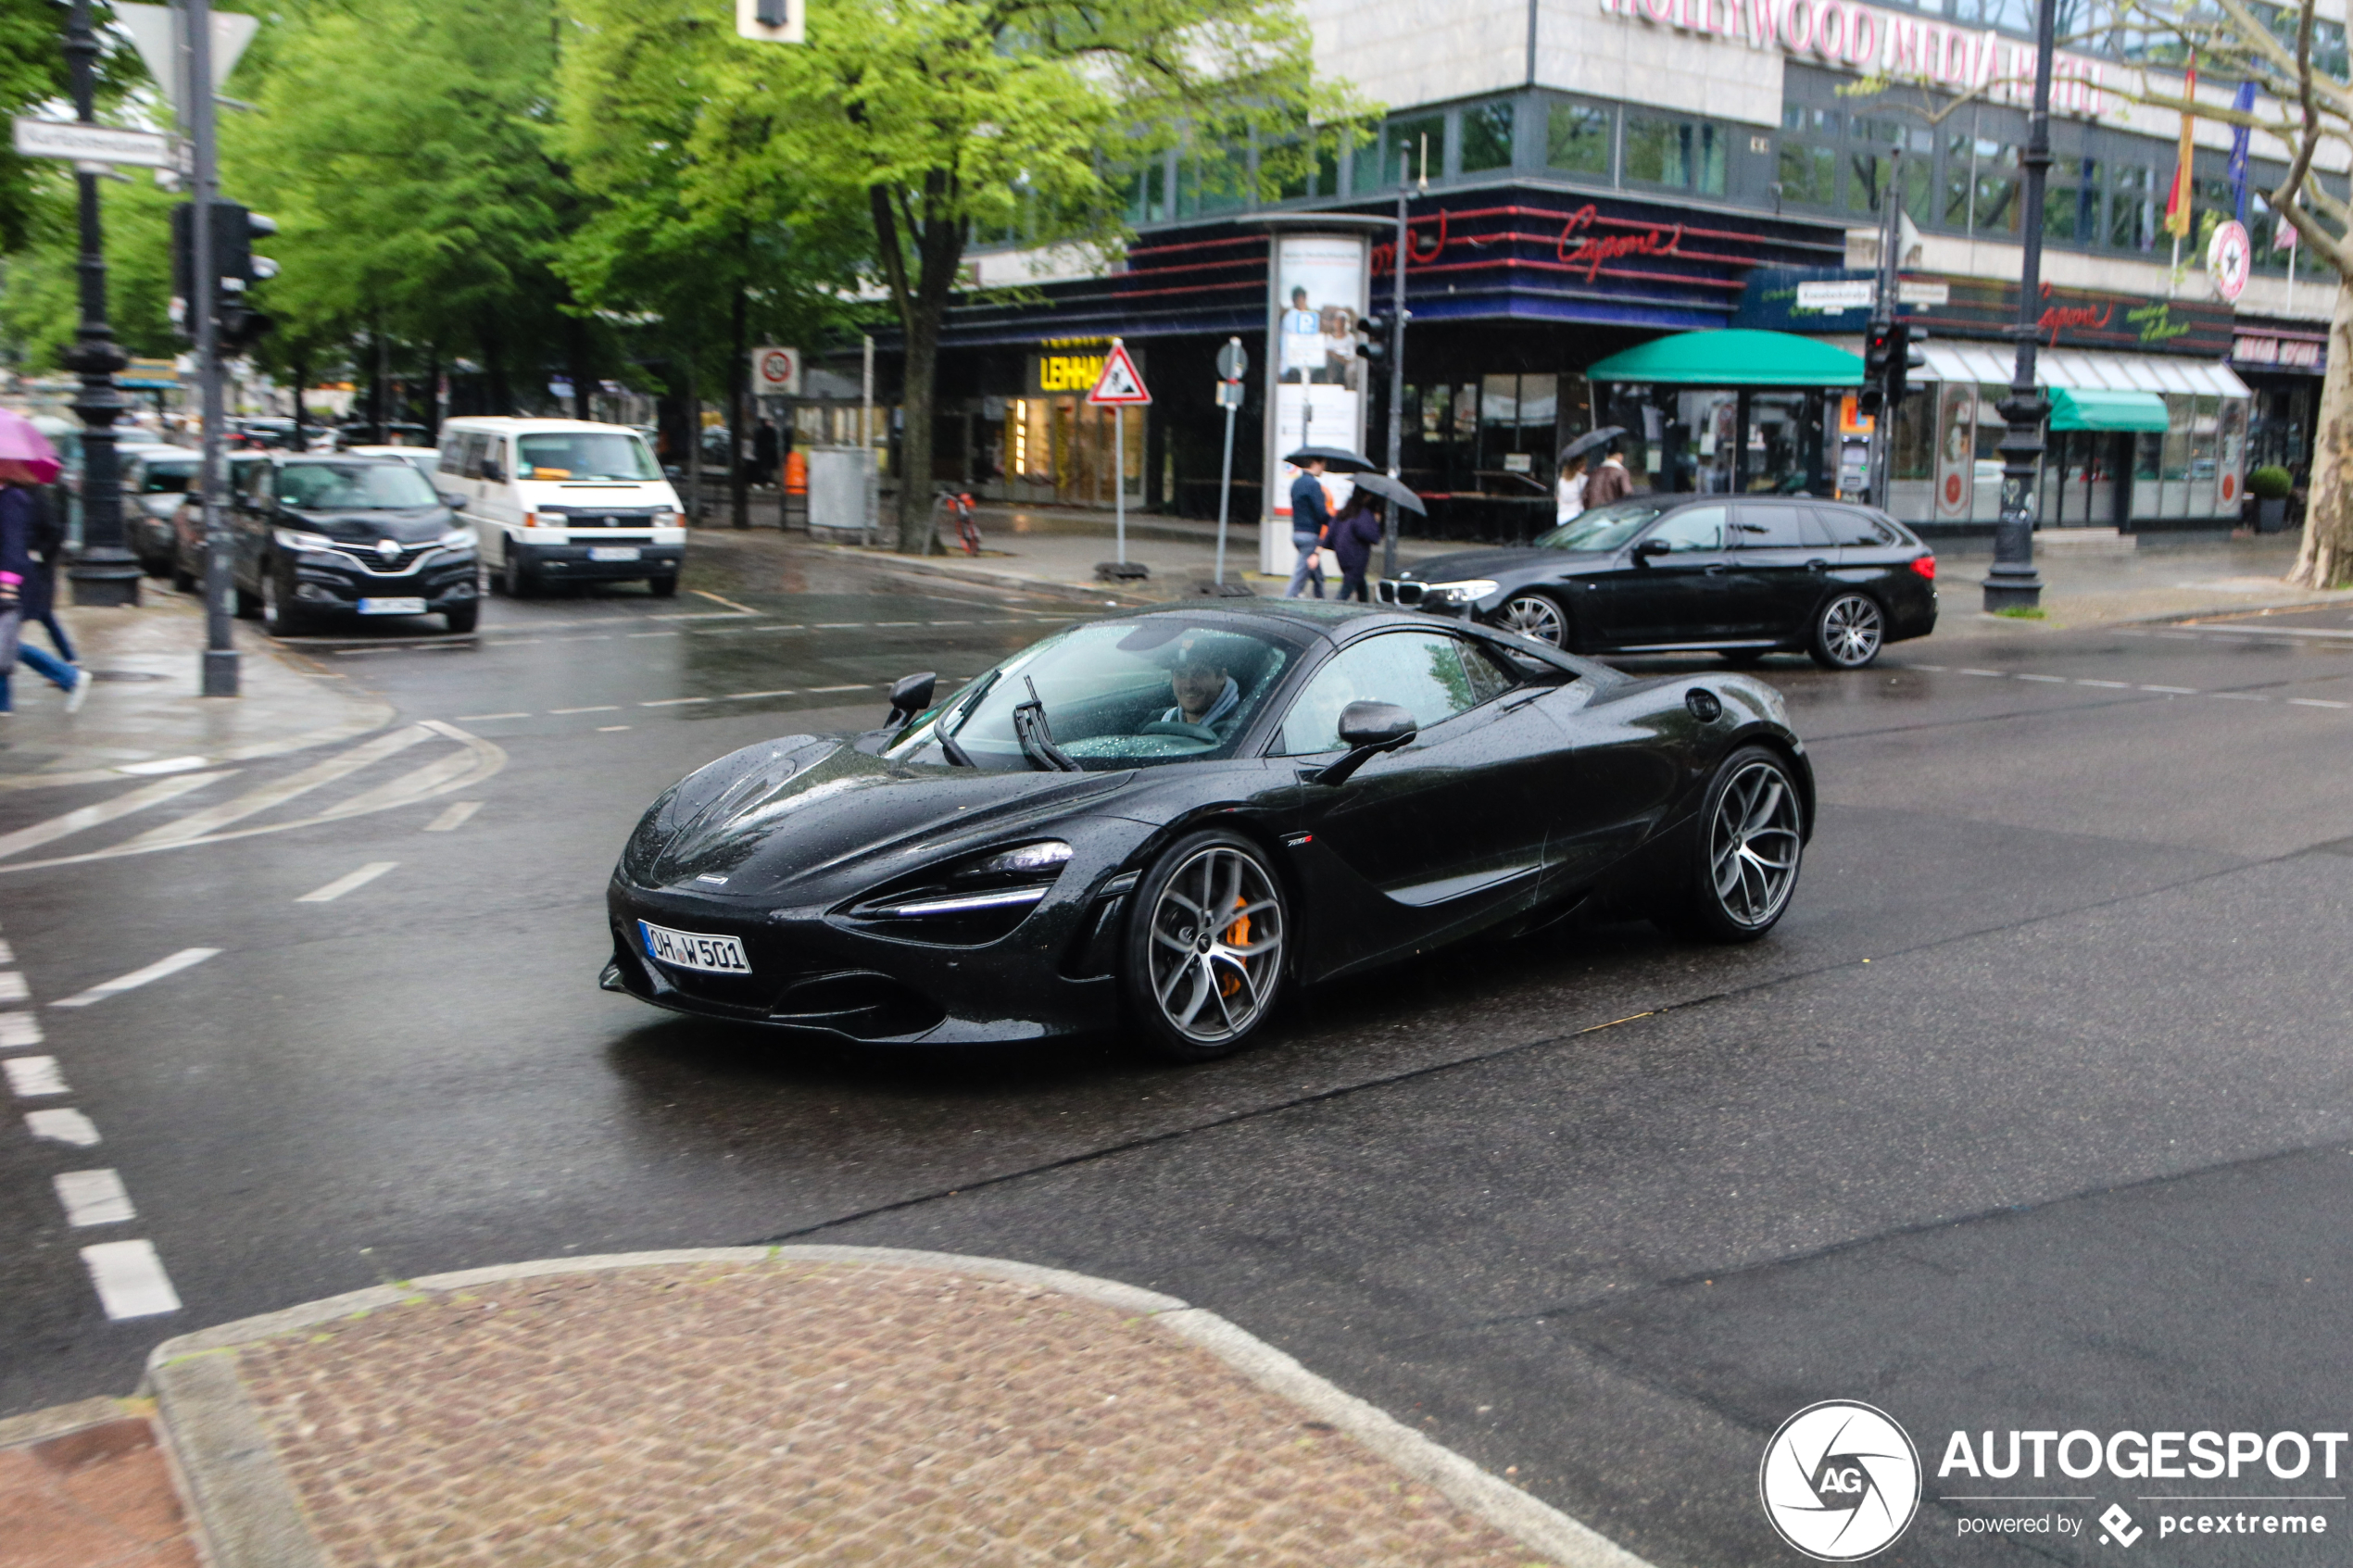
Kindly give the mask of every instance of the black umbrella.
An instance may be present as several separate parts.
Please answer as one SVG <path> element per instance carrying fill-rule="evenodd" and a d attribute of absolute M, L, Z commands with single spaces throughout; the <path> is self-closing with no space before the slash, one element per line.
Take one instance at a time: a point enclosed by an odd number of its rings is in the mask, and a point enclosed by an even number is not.
<path fill-rule="evenodd" d="M 1625 427 L 1611 426 L 1598 429 L 1574 439 L 1561 450 L 1559 461 L 1565 464 L 1580 456 L 1615 441 L 1626 433 Z"/>
<path fill-rule="evenodd" d="M 1416 513 L 1427 515 L 1424 502 L 1410 487 L 1383 474 L 1369 471 L 1357 474 L 1353 479 L 1354 489 L 1390 500 Z"/>
<path fill-rule="evenodd" d="M 1282 460 L 1295 467 L 1304 467 L 1309 460 L 1321 459 L 1331 471 L 1352 473 L 1370 470 L 1377 467 L 1365 458 L 1348 449 L 1308 445 L 1290 454 Z"/>

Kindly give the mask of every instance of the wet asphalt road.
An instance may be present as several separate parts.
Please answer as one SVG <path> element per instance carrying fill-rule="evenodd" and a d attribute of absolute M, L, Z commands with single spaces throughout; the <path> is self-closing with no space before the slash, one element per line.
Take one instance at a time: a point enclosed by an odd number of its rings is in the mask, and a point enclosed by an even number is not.
<path fill-rule="evenodd" d="M 719 597 L 493 600 L 475 645 L 316 646 L 321 663 L 396 703 L 495 742 L 509 758 L 461 796 L 344 821 L 145 856 L 0 872 L 6 937 L 44 1004 L 193 947 L 220 954 L 147 986 L 42 1021 L 100 1145 L 0 1137 L 0 1413 L 121 1390 L 170 1334 L 393 1278 L 541 1256 L 784 1239 L 942 1248 L 1013 1257 L 1156 1287 L 1211 1308 L 1662 1564 L 1797 1562 L 1768 1533 L 1755 1501 L 1763 1440 L 1785 1416 L 1824 1398 L 1865 1399 L 1895 1414 L 1925 1450 L 1931 1501 L 1885 1562 L 1958 1563 L 2112 1556 L 2116 1548 L 1956 1538 L 1969 1486 L 1933 1474 L 1957 1428 L 2346 1430 L 2353 1414 L 2353 1051 L 2347 894 L 2353 890 L 2353 622 L 2342 610 L 2177 630 L 2092 633 L 1982 629 L 1948 607 L 1948 633 L 1833 678 L 1789 659 L 1765 668 L 1791 696 L 1822 782 L 1823 810 L 1791 916 L 1771 940 L 1742 950 L 1676 946 L 1642 926 L 1559 931 L 1463 950 L 1307 998 L 1261 1049 L 1194 1070 L 1138 1065 L 1114 1041 L 1005 1055 L 862 1054 L 671 1019 L 598 989 L 602 884 L 623 834 L 646 799 L 685 771 L 741 743 L 879 718 L 882 688 L 912 668 L 966 676 L 1066 619 L 1070 607 L 739 552 L 690 578 Z M 179 1313 L 110 1323 L 49 1186 L 60 1171 L 117 1169 L 185 1306 Z M 2234 1489 L 2324 1497 L 2325 1538 L 2305 1544 L 2142 1541 L 2163 1562 L 2341 1562 L 2353 1512 L 2317 1477 Z M 2124 1480 L 2069 1484 L 2094 1503 L 2037 1504 L 2088 1515 L 2184 1486 Z M 0 800 L 0 834 L 106 795 Z M 295 901 L 364 866 L 393 867 L 329 902 Z M 425 833 L 455 798 L 480 800 L 460 825 Z"/>

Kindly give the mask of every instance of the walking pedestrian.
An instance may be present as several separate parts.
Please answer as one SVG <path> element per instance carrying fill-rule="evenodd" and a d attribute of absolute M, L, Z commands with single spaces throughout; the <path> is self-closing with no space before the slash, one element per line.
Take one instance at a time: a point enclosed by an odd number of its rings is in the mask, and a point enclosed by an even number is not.
<path fill-rule="evenodd" d="M 1315 598 L 1325 597 L 1320 552 L 1331 517 L 1321 480 L 1327 465 L 1321 458 L 1311 458 L 1290 488 L 1292 540 L 1297 554 L 1293 570 L 1284 597 L 1301 597 L 1305 587 L 1312 582 Z"/>
<path fill-rule="evenodd" d="M 22 642 L 25 626 L 42 623 L 63 652 L 71 650 L 53 615 L 52 567 L 60 541 L 44 536 L 44 510 L 35 470 L 23 459 L 0 459 L 0 714 L 12 711 L 12 673 L 19 659 L 66 692 L 68 712 L 80 709 L 92 680 L 89 673 Z"/>
<path fill-rule="evenodd" d="M 763 416 L 755 430 L 753 443 L 753 482 L 764 488 L 775 488 L 780 482 L 780 446 L 777 428 L 772 420 Z"/>
<path fill-rule="evenodd" d="M 1624 498 L 1633 492 L 1632 480 L 1614 442 L 1600 466 L 1588 476 L 1582 498 L 1586 509 L 1592 509 Z"/>
<path fill-rule="evenodd" d="M 1337 598 L 1343 603 L 1353 597 L 1360 602 L 1370 603 L 1366 579 L 1372 550 L 1384 538 L 1382 503 L 1361 489 L 1354 494 L 1347 509 L 1332 521 L 1328 531 L 1329 543 L 1338 562 L 1341 580 Z"/>
<path fill-rule="evenodd" d="M 1555 484 L 1556 525 L 1568 522 L 1585 509 L 1585 494 L 1589 480 L 1587 458 L 1581 454 L 1568 461 L 1562 469 Z"/>

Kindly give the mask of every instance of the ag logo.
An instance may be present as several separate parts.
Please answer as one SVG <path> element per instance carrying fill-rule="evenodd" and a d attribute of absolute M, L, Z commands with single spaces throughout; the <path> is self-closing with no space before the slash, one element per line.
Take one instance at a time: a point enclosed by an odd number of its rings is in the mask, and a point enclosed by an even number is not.
<path fill-rule="evenodd" d="M 1874 1555 L 1900 1537 L 1916 1512 L 1920 1495 L 1921 1466 L 1911 1439 L 1891 1417 L 1866 1403 L 1832 1400 L 1810 1406 L 1788 1419 L 1768 1442 L 1759 1473 L 1760 1497 L 1768 1518 L 1783 1539 L 1805 1555 L 1824 1562 L 1850 1562 Z"/>

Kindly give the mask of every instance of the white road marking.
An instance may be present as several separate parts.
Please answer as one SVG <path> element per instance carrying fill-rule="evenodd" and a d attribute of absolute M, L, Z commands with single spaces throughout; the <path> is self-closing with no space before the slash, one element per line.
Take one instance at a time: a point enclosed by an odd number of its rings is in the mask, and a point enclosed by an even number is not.
<path fill-rule="evenodd" d="M 298 897 L 294 901 L 321 903 L 335 900 L 394 869 L 399 862 L 371 862 L 311 892 Z"/>
<path fill-rule="evenodd" d="M 12 1092 L 17 1098 L 26 1098 L 69 1093 L 55 1057 L 49 1056 L 0 1059 L 0 1071 L 5 1073 Z"/>
<path fill-rule="evenodd" d="M 431 832 L 450 832 L 464 824 L 480 808 L 483 803 L 478 801 L 462 801 L 452 804 L 422 830 Z"/>
<path fill-rule="evenodd" d="M 657 708 L 698 704 L 713 699 L 702 696 L 688 696 L 643 701 L 638 706 L 648 708 Z"/>
<path fill-rule="evenodd" d="M 43 1043 L 44 1035 L 36 1015 L 29 1012 L 0 1012 L 0 1049 L 28 1048 Z"/>
<path fill-rule="evenodd" d="M 346 800 L 320 813 L 321 820 L 337 820 L 365 814 L 389 807 L 409 805 L 436 793 L 439 788 L 464 781 L 467 774 L 477 771 L 476 759 L 472 751 L 451 752 L 434 761 Z"/>
<path fill-rule="evenodd" d="M 11 964 L 16 961 L 11 945 L 5 939 L 0 939 L 0 964 Z"/>
<path fill-rule="evenodd" d="M 2138 689 L 2147 692 L 2172 695 L 2198 695 L 2197 689 L 2168 685 L 2151 684 L 2141 684 Z"/>
<path fill-rule="evenodd" d="M 876 628 L 890 628 L 912 627 L 925 624 L 919 621 L 887 621 L 871 623 Z"/>
<path fill-rule="evenodd" d="M 2130 689 L 2130 683 L 2113 681 L 2078 678 L 2072 683 L 2082 686 L 2108 689 Z"/>
<path fill-rule="evenodd" d="M 817 695 L 872 689 L 873 684 L 849 684 L 807 688 L 809 694 Z"/>
<path fill-rule="evenodd" d="M 1939 672 L 1945 672 L 1948 668 L 1940 664 L 1919 663 L 1911 667 L 1919 670 Z"/>
<path fill-rule="evenodd" d="M 115 1321 L 179 1311 L 182 1304 L 151 1242 L 143 1239 L 95 1244 L 80 1250 L 108 1318 Z"/>
<path fill-rule="evenodd" d="M 970 620 L 942 620 L 928 621 L 924 624 L 936 627 L 946 626 L 963 626 L 974 624 Z"/>
<path fill-rule="evenodd" d="M 697 588 L 690 591 L 705 598 L 728 607 L 732 610 L 744 614 L 758 614 L 755 610 L 711 592 Z"/>
<path fill-rule="evenodd" d="M 2021 681 L 2049 684 L 2066 684 L 2066 678 L 2051 675 L 2029 673 L 2020 673 L 2013 677 Z"/>
<path fill-rule="evenodd" d="M 862 629 L 866 623 L 813 623 L 810 629 Z"/>
<path fill-rule="evenodd" d="M 597 733 L 614 733 L 627 730 L 631 727 L 627 725 L 609 725 L 597 727 Z"/>
<path fill-rule="evenodd" d="M 200 756 L 182 756 L 117 766 L 116 771 L 126 774 L 142 775 L 158 775 L 182 772 L 208 766 L 208 759 Z"/>
<path fill-rule="evenodd" d="M 101 1141 L 99 1134 L 88 1117 L 77 1109 L 52 1109 L 27 1112 L 25 1118 L 29 1129 L 36 1138 L 78 1147 L 94 1147 Z"/>
<path fill-rule="evenodd" d="M 1998 671 L 1975 668 L 1961 668 L 1954 671 L 1966 676 L 1989 677 L 1998 678 L 2004 673 Z"/>
<path fill-rule="evenodd" d="M 2291 705 L 2336 709 L 2342 709 L 2353 705 L 2346 702 L 2322 699 L 2297 698 L 2286 698 L 2286 702 Z"/>
<path fill-rule="evenodd" d="M 548 710 L 551 716 L 568 716 L 586 713 L 618 711 L 620 705 L 593 705 L 585 707 L 564 708 Z"/>
<path fill-rule="evenodd" d="M 509 720 L 526 718 L 532 716 L 529 712 L 522 711 L 457 716 L 459 722 Z"/>
<path fill-rule="evenodd" d="M 745 692 L 727 694 L 711 700 L 749 700 L 798 695 L 791 689 L 776 689 L 776 690 Z"/>
<path fill-rule="evenodd" d="M 155 963 L 50 1005 L 53 1009 L 82 1008 L 139 987 L 200 963 L 218 954 L 219 948 L 193 947 L 182 950 Z"/>
<path fill-rule="evenodd" d="M 110 1168 L 58 1173 L 52 1183 L 65 1210 L 69 1225 L 77 1228 L 127 1222 L 136 1217 L 136 1211 L 117 1172 Z"/>
<path fill-rule="evenodd" d="M 189 775 L 167 780 L 127 792 L 109 800 L 73 810 L 0 836 L 0 858 L 7 858 L 71 834 L 164 803 L 217 780 L 235 776 L 230 771 Z"/>
<path fill-rule="evenodd" d="M 205 809 L 127 841 L 125 847 L 141 848 L 176 844 L 205 836 L 359 771 L 429 738 L 430 732 L 422 725 L 412 724 L 373 738 L 296 772 L 271 782 L 211 808 Z"/>
<path fill-rule="evenodd" d="M 13 971 L 0 971 L 0 1001 L 25 1001 L 31 999 L 29 987 L 21 972 Z"/>
<path fill-rule="evenodd" d="M 626 634 L 631 639 L 660 638 L 676 637 L 683 634 L 679 631 L 667 631 L 647 632 Z"/>
<path fill-rule="evenodd" d="M 2269 696 L 2259 694 L 2225 691 L 2208 694 L 2211 696 L 2223 699 L 2245 700 L 2266 702 L 2271 700 Z"/>

